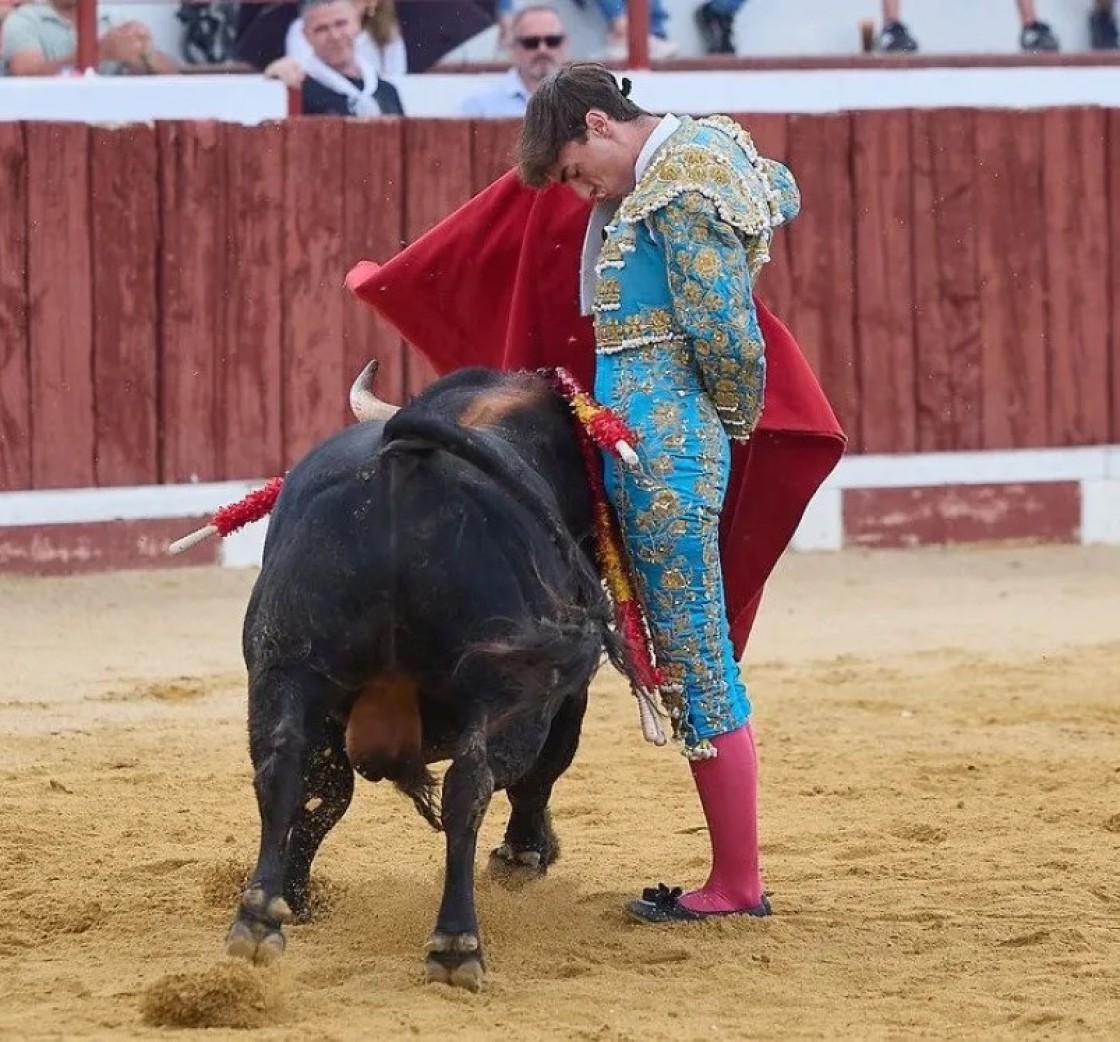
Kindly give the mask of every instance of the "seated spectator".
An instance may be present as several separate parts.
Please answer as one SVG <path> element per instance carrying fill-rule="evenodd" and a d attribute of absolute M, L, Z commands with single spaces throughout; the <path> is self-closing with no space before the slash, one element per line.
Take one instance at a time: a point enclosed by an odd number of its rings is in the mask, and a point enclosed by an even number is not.
<path fill-rule="evenodd" d="M 607 23 L 607 41 L 605 55 L 608 60 L 625 60 L 629 52 L 626 0 L 595 0 Z M 668 13 L 664 0 L 650 0 L 650 26 L 649 53 L 652 60 L 671 58 L 679 49 L 668 37 Z M 499 28 L 499 44 L 507 49 L 510 45 L 514 18 L 514 0 L 497 0 L 496 6 Z M 584 7 L 586 0 L 575 0 L 578 6 Z"/>
<path fill-rule="evenodd" d="M 525 7 L 515 15 L 511 24 L 513 63 L 499 86 L 492 90 L 467 98 L 461 107 L 462 115 L 476 117 L 520 117 L 524 115 L 529 96 L 548 75 L 557 70 L 568 60 L 567 34 L 559 15 L 554 8 L 544 4 Z"/>
<path fill-rule="evenodd" d="M 310 115 L 352 115 L 359 116 L 404 115 L 399 93 L 392 84 L 380 78 L 372 60 L 358 53 L 356 43 L 362 32 L 358 7 L 350 0 L 305 0 L 301 5 L 303 28 L 311 53 L 301 61 L 288 57 L 277 59 L 264 72 L 301 91 L 303 113 Z"/>
<path fill-rule="evenodd" d="M 394 0 L 369 0 L 361 5 L 361 30 L 356 42 L 356 54 L 369 59 L 374 65 L 379 75 L 389 77 L 406 74 L 407 70 L 407 54 L 396 13 Z M 285 50 L 288 57 L 301 61 L 313 53 L 304 32 L 302 18 L 297 18 L 288 29 L 285 40 Z"/>
<path fill-rule="evenodd" d="M 39 3 L 25 3 L 7 15 L 0 27 L 0 59 L 11 76 L 51 76 L 75 68 L 77 45 L 77 0 L 45 0 Z M 174 73 L 181 71 L 181 63 L 154 48 L 150 31 L 142 23 L 131 21 L 111 27 L 103 20 L 98 42 L 99 72 L 103 74 L 129 73 L 133 74 Z"/>
<path fill-rule="evenodd" d="M 1059 50 L 1059 44 L 1049 25 L 1039 20 L 1034 0 L 1016 0 L 1021 24 L 1020 47 L 1024 52 L 1055 52 Z M 879 38 L 879 50 L 888 53 L 911 53 L 918 50 L 918 44 L 901 20 L 901 0 L 883 0 L 882 5 L 883 28 Z"/>

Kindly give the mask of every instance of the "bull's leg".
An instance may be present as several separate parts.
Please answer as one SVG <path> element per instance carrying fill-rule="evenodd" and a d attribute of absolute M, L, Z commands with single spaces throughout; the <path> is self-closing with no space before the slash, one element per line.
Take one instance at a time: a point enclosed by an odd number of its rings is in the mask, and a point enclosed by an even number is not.
<path fill-rule="evenodd" d="M 506 790 L 512 809 L 503 843 L 491 853 L 490 870 L 497 875 L 542 875 L 559 855 L 559 843 L 551 824 L 549 804 L 554 784 L 571 765 L 578 747 L 588 694 L 586 688 L 565 700 L 553 720 L 543 748 L 530 770 Z"/>
<path fill-rule="evenodd" d="M 345 732 L 343 726 L 332 717 L 324 717 L 317 731 L 316 741 L 309 744 L 305 759 L 301 805 L 289 837 L 287 863 L 283 895 L 296 921 L 305 921 L 310 915 L 309 898 L 311 865 L 322 841 L 348 809 L 354 790 L 354 773 L 345 749 Z"/>
<path fill-rule="evenodd" d="M 484 976 L 484 958 L 479 936 L 474 890 L 474 866 L 478 831 L 494 791 L 494 778 L 488 762 L 485 727 L 475 723 L 461 738 L 451 765 L 445 775 L 442 793 L 442 822 L 446 838 L 446 865 L 443 895 L 435 929 L 427 943 L 426 973 L 428 981 L 446 983 L 476 991 L 481 989 Z"/>
<path fill-rule="evenodd" d="M 261 828 L 258 859 L 226 939 L 227 953 L 267 964 L 280 957 L 286 944 L 280 926 L 292 918 L 292 910 L 284 896 L 291 832 L 300 812 L 308 750 L 308 715 L 321 713 L 323 680 L 317 677 L 274 672 L 252 680 L 249 695 L 249 743 Z"/>

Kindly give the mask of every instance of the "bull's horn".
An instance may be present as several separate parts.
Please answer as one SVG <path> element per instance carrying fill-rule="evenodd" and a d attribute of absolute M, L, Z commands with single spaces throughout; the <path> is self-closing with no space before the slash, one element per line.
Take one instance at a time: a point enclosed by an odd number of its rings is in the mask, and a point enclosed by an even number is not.
<path fill-rule="evenodd" d="M 352 412 L 359 421 L 381 420 L 385 421 L 392 417 L 399 408 L 376 397 L 372 391 L 372 381 L 380 365 L 375 358 L 369 362 L 352 384 L 349 394 L 349 401 Z"/>

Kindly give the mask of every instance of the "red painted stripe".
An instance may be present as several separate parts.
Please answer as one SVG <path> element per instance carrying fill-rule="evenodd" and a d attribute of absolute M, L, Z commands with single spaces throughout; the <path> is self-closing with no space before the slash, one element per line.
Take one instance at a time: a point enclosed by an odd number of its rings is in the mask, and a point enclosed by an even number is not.
<path fill-rule="evenodd" d="M 197 566 L 218 564 L 220 539 L 211 539 L 179 556 L 169 556 L 166 552 L 169 543 L 206 523 L 208 517 L 196 518 L 135 520 L 15 527 L 0 527 L 0 572 L 35 575 L 59 575 L 103 571 Z"/>
<path fill-rule="evenodd" d="M 964 485 L 909 488 L 844 490 L 842 501 L 844 545 L 870 547 L 906 547 L 943 544 L 1006 541 L 1050 542 L 1065 543 L 1080 541 L 1081 492 L 1079 482 Z"/>

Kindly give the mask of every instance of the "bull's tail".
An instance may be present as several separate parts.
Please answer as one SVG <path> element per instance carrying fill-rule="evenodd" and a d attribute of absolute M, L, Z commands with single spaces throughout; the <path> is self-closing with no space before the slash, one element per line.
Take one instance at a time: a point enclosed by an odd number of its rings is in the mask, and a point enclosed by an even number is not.
<path fill-rule="evenodd" d="M 402 411 L 386 423 L 382 455 L 417 449 L 443 450 L 477 468 L 541 523 L 575 578 L 578 593 L 574 601 L 551 591 L 556 609 L 552 619 L 525 618 L 502 638 L 476 645 L 465 658 L 483 654 L 508 676 L 515 679 L 528 671 L 538 676 L 540 670 L 553 670 L 554 686 L 570 687 L 579 677 L 591 677 L 605 648 L 614 659 L 616 638 L 610 628 L 611 612 L 599 578 L 549 498 L 549 491 L 539 476 L 515 454 L 501 454 L 479 433 L 439 417 Z"/>

